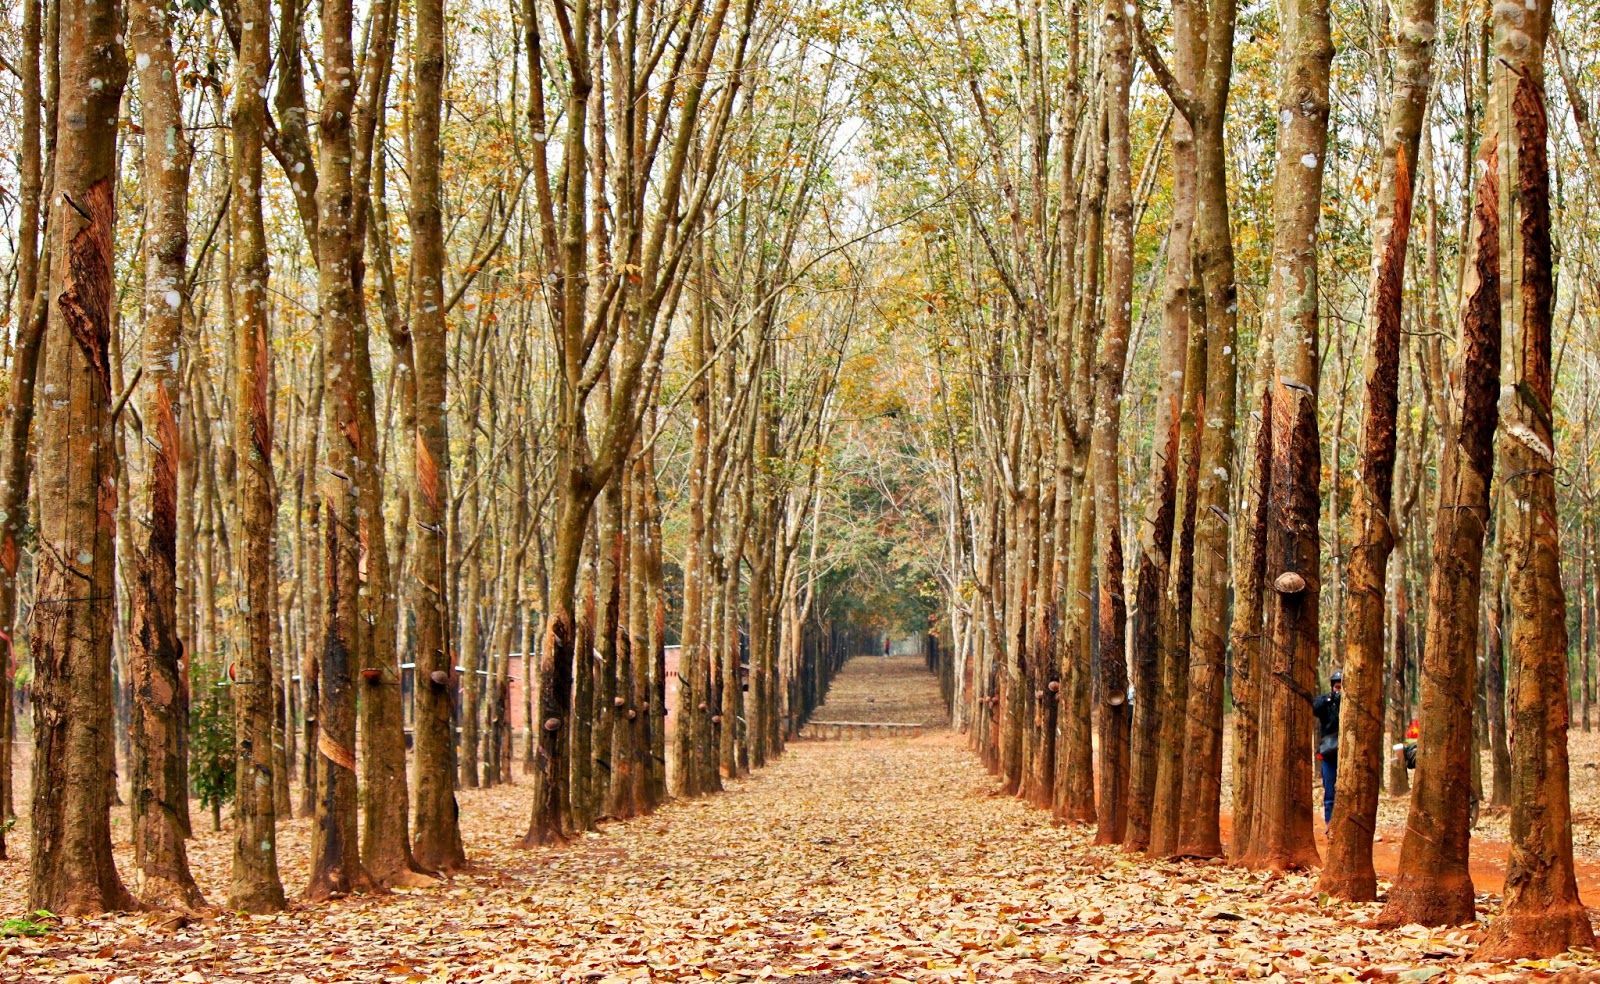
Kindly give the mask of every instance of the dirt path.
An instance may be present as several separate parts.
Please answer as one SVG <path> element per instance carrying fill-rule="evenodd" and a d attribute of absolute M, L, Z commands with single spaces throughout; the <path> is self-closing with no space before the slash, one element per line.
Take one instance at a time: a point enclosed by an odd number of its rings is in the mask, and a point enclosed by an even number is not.
<path fill-rule="evenodd" d="M 48 938 L 0 941 L 0 979 L 106 981 L 457 981 L 788 980 L 800 982 L 931 980 L 1236 979 L 1276 974 L 1292 980 L 1337 979 L 1437 965 L 1460 973 L 1476 930 L 1378 932 L 1360 928 L 1374 907 L 1319 906 L 1311 878 L 1263 878 L 1223 866 L 1155 862 L 1087 844 L 1087 830 L 1054 826 L 1047 815 L 1000 794 L 957 736 L 942 729 L 918 739 L 795 742 L 774 766 L 712 798 L 670 805 L 654 817 L 609 827 L 564 849 L 525 853 L 510 846 L 526 817 L 526 786 L 463 795 L 468 849 L 481 868 L 449 885 L 408 894 L 351 899 L 254 920 L 222 913 L 174 931 L 141 914 L 70 922 Z M 863 694 L 925 690 L 928 680 L 914 664 L 867 685 L 865 675 L 889 669 L 858 661 L 835 684 L 836 710 Z M 15 859 L 0 865 L 0 912 L 16 913 L 24 870 Z M 213 899 L 223 897 L 227 868 L 207 852 L 201 882 Z M 301 847 L 291 847 L 290 890 L 302 885 Z M 294 845 L 306 837 L 305 821 L 295 821 L 285 837 Z"/>
<path fill-rule="evenodd" d="M 861 656 L 852 660 L 831 684 L 824 703 L 813 715 L 812 720 L 821 723 L 832 721 L 858 721 L 945 725 L 949 720 L 941 701 L 937 678 L 925 671 L 922 658 L 915 656 Z"/>

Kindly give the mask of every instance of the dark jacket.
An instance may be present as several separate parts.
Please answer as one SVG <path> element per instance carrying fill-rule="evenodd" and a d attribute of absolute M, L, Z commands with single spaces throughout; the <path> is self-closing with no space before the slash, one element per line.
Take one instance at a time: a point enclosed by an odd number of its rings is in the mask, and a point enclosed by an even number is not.
<path fill-rule="evenodd" d="M 1313 710 L 1318 722 L 1318 738 L 1317 753 L 1325 755 L 1337 752 L 1341 696 L 1338 692 L 1319 695 L 1313 702 Z"/>

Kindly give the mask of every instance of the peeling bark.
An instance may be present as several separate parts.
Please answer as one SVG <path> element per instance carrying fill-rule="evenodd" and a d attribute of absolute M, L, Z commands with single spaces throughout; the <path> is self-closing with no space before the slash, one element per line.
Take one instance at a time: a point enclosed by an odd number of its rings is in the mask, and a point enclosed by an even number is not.
<path fill-rule="evenodd" d="M 1420 735 L 1416 776 L 1396 880 L 1377 924 L 1457 925 L 1474 919 L 1474 891 L 1467 863 L 1472 742 L 1473 665 L 1477 650 L 1483 551 L 1493 467 L 1493 435 L 1497 424 L 1501 342 L 1499 228 L 1498 115 L 1492 108 L 1485 125 L 1462 291 L 1458 424 L 1448 431 L 1441 466 L 1421 675 Z"/>
<path fill-rule="evenodd" d="M 140 103 L 143 112 L 146 213 L 143 380 L 147 389 L 143 407 L 148 439 L 155 446 L 147 466 L 144 491 L 149 517 L 147 540 L 134 548 L 135 584 L 131 593 L 128 664 L 134 698 L 130 740 L 135 855 L 140 872 L 138 893 L 142 902 L 153 907 L 197 908 L 205 902 L 190 873 L 186 853 L 188 783 L 186 749 L 188 698 L 177 626 L 176 536 L 178 464 L 183 454 L 178 421 L 182 411 L 182 338 L 188 238 L 187 204 L 191 150 L 183 127 L 166 14 L 147 0 L 133 0 L 129 9 L 128 37 L 137 56 Z M 270 605 L 261 616 L 271 618 Z"/>
<path fill-rule="evenodd" d="M 1372 850 L 1383 757 L 1385 693 L 1384 650 L 1387 569 L 1397 523 L 1392 513 L 1405 272 L 1421 127 L 1428 103 L 1437 0 L 1407 0 L 1401 11 L 1398 58 L 1383 155 L 1373 239 L 1373 264 L 1359 481 L 1352 505 L 1352 538 L 1344 616 L 1345 638 L 1343 653 L 1344 694 L 1339 737 L 1339 762 L 1331 842 L 1318 887 L 1332 896 L 1357 901 L 1373 901 L 1377 889 Z"/>
<path fill-rule="evenodd" d="M 1550 0 L 1543 0 L 1524 10 L 1500 6 L 1494 11 L 1496 64 L 1492 97 L 1504 120 L 1496 149 L 1502 170 L 1500 240 L 1504 278 L 1501 292 L 1505 332 L 1500 447 L 1510 610 L 1509 622 L 1513 776 L 1510 854 L 1502 909 L 1489 928 L 1477 955 L 1485 960 L 1547 956 L 1595 943 L 1589 915 L 1579 898 L 1574 874 L 1567 730 L 1569 725 L 1566 604 L 1561 581 L 1555 477 L 1552 335 L 1554 289 L 1546 106 L 1542 61 L 1551 12 Z"/>
<path fill-rule="evenodd" d="M 112 859 L 109 816 L 114 770 L 110 652 L 114 617 L 116 474 L 110 383 L 110 334 L 112 330 L 115 151 L 118 109 L 126 76 L 119 3 L 62 0 L 60 48 L 60 114 L 49 225 L 48 332 L 39 407 L 38 499 L 40 519 L 31 653 L 35 668 L 32 832 L 29 873 L 29 908 L 76 916 L 129 908 L 134 902 L 119 878 Z"/>

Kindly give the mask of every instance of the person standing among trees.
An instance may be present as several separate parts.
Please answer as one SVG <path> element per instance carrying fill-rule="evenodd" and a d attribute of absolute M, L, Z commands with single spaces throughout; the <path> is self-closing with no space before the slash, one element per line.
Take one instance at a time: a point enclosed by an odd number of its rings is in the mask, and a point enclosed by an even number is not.
<path fill-rule="evenodd" d="M 1336 671 L 1330 676 L 1330 692 L 1318 696 L 1313 702 L 1313 712 L 1318 722 L 1318 742 L 1317 751 L 1323 790 L 1323 808 L 1325 836 L 1330 836 L 1337 771 L 1339 722 L 1342 693 L 1342 672 Z"/>

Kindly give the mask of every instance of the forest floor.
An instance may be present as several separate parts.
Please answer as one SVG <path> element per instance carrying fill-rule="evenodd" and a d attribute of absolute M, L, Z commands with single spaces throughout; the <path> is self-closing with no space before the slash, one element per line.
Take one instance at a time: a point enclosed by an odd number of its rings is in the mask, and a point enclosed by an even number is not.
<path fill-rule="evenodd" d="M 920 738 L 794 742 L 778 762 L 714 797 L 670 804 L 652 817 L 610 825 L 563 849 L 519 850 L 512 843 L 526 824 L 526 785 L 462 793 L 464 835 L 476 868 L 441 887 L 311 905 L 297 901 L 286 914 L 254 918 L 216 911 L 181 926 L 165 914 L 127 914 L 52 922 L 47 937 L 0 939 L 0 979 L 98 984 L 111 981 L 479 981 L 786 980 L 802 984 L 854 981 L 1305 980 L 1516 980 L 1600 970 L 1593 954 L 1519 965 L 1488 966 L 1469 962 L 1482 927 L 1377 931 L 1362 926 L 1377 908 L 1320 901 L 1312 877 L 1256 875 L 1222 864 L 1160 862 L 1089 844 L 1089 830 L 1053 825 L 1048 815 L 1000 793 L 959 736 L 941 728 Z M 851 720 L 899 720 L 906 714 L 937 714 L 937 686 L 915 660 L 862 657 L 835 682 L 825 716 Z M 202 829 L 192 846 L 196 876 L 213 902 L 227 894 L 229 836 Z M 307 877 L 309 821 L 284 823 L 281 860 L 287 888 L 296 895 Z M 25 907 L 26 860 L 19 854 L 0 864 L 0 916 L 18 915 Z M 129 872 L 125 812 L 116 826 L 121 871 Z"/>

